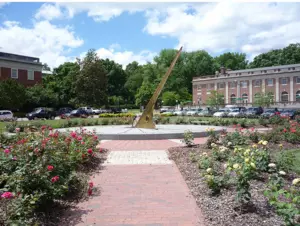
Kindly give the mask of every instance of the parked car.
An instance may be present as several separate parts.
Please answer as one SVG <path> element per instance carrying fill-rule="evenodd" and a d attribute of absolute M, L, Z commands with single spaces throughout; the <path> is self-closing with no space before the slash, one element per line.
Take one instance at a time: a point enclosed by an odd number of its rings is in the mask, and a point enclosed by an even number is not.
<path fill-rule="evenodd" d="M 223 117 L 227 116 L 227 115 L 229 112 L 229 108 L 224 108 L 220 109 L 212 115 L 215 117 Z"/>
<path fill-rule="evenodd" d="M 122 113 L 122 110 L 119 108 L 111 108 L 111 113 L 115 114 Z"/>
<path fill-rule="evenodd" d="M 93 107 L 92 112 L 94 115 L 101 114 L 102 113 L 101 109 L 94 109 Z"/>
<path fill-rule="evenodd" d="M 93 113 L 93 109 L 90 107 L 81 107 L 78 109 L 81 109 L 87 112 L 89 114 L 87 115 L 92 115 Z"/>
<path fill-rule="evenodd" d="M 263 113 L 263 109 L 260 107 L 251 107 L 247 109 L 245 113 L 245 115 L 250 116 L 261 115 Z"/>
<path fill-rule="evenodd" d="M 83 118 L 87 118 L 89 115 L 89 113 L 85 110 L 81 108 L 74 110 L 69 113 L 65 114 L 66 117 L 74 118 L 78 117 Z"/>
<path fill-rule="evenodd" d="M 27 114 L 26 113 L 26 117 L 30 120 L 32 120 L 37 118 L 54 119 L 56 115 L 56 112 L 52 110 L 44 108 L 39 108 L 34 111 Z"/>
<path fill-rule="evenodd" d="M 274 116 L 276 112 L 275 109 L 266 109 L 264 113 L 260 115 L 263 117 L 268 118 Z"/>
<path fill-rule="evenodd" d="M 162 113 L 160 114 L 163 115 L 175 115 L 174 112 L 175 114 L 175 110 L 171 109 L 169 109 L 169 110 Z"/>
<path fill-rule="evenodd" d="M 164 113 L 165 112 L 170 110 L 167 108 L 161 108 L 160 111 L 160 113 Z"/>
<path fill-rule="evenodd" d="M 6 120 L 13 119 L 13 113 L 9 110 L 1 110 L 0 113 L 0 120 Z"/>
<path fill-rule="evenodd" d="M 213 112 L 207 109 L 206 109 L 202 110 L 202 111 L 198 113 L 198 116 L 212 116 L 213 114 Z"/>
<path fill-rule="evenodd" d="M 199 114 L 202 110 L 203 109 L 191 109 L 187 111 L 186 114 L 188 116 L 195 116 Z"/>
<path fill-rule="evenodd" d="M 228 116 L 231 117 L 236 117 L 244 115 L 246 110 L 245 109 L 237 108 L 233 108 L 229 109 L 229 111 Z"/>
<path fill-rule="evenodd" d="M 174 113 L 174 115 L 178 116 L 182 116 L 186 115 L 187 111 L 188 110 L 182 109 L 184 110 L 176 110 Z"/>
<path fill-rule="evenodd" d="M 295 109 L 284 109 L 280 114 L 280 116 L 285 117 L 287 117 L 291 119 L 295 119 L 296 111 Z"/>
<path fill-rule="evenodd" d="M 57 116 L 61 116 L 71 112 L 73 109 L 68 107 L 64 107 L 66 108 L 60 108 L 56 113 Z"/>

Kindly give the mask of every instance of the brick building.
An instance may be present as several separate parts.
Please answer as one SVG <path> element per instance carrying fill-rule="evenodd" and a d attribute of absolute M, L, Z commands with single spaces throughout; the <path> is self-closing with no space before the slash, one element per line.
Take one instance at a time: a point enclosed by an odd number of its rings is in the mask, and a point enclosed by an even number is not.
<path fill-rule="evenodd" d="M 32 86 L 38 83 L 42 83 L 42 64 L 39 60 L 39 58 L 32 57 L 19 55 L 8 53 L 0 52 L 0 81 L 5 80 L 11 78 L 11 79 L 15 79 L 22 84 L 27 87 Z"/>
<path fill-rule="evenodd" d="M 296 64 L 292 65 L 287 65 L 259 68 L 249 69 L 233 71 L 229 69 L 227 70 L 221 66 L 221 70 L 214 75 L 205 77 L 197 77 L 193 78 L 193 105 L 205 105 L 206 101 L 210 94 L 210 90 L 216 90 L 224 95 L 226 105 L 227 104 L 235 104 L 251 106 L 254 101 L 256 95 L 263 93 L 273 96 L 274 104 L 275 106 L 286 107 L 300 107 L 300 64 Z"/>

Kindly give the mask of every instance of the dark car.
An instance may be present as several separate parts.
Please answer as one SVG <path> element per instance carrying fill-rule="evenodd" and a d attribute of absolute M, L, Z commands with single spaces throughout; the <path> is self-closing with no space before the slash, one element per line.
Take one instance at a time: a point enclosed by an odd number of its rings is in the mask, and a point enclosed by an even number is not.
<path fill-rule="evenodd" d="M 248 108 L 245 114 L 248 116 L 262 115 L 261 114 L 263 113 L 263 109 L 260 107 L 251 107 L 249 108 Z"/>
<path fill-rule="evenodd" d="M 49 109 L 39 108 L 34 111 L 27 114 L 26 113 L 26 117 L 30 120 L 41 118 L 50 119 L 54 119 L 56 115 L 55 111 Z"/>
<path fill-rule="evenodd" d="M 87 118 L 89 116 L 88 112 L 82 109 L 78 109 L 74 110 L 69 113 L 65 114 L 65 118 L 66 117 L 75 118 L 73 117 Z"/>
<path fill-rule="evenodd" d="M 119 113 L 122 113 L 122 110 L 119 108 L 111 108 L 111 113 L 115 114 Z"/>
<path fill-rule="evenodd" d="M 57 115 L 60 116 L 71 112 L 73 109 L 68 107 L 64 107 L 66 108 L 61 108 L 57 111 Z"/>
<path fill-rule="evenodd" d="M 290 119 L 294 119 L 296 114 L 296 110 L 292 109 L 285 109 L 281 112 L 280 116 L 283 117 L 288 117 Z"/>

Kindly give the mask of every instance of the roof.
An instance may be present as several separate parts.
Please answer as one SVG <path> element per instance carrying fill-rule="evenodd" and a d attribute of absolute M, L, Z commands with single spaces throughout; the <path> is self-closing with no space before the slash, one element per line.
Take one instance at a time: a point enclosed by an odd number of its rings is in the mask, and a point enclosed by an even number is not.
<path fill-rule="evenodd" d="M 0 52 L 0 59 L 10 61 L 15 61 L 25 63 L 36 64 L 41 65 L 40 59 L 36 57 L 27 56 L 25 55 L 21 55 L 10 53 L 4 52 Z"/>

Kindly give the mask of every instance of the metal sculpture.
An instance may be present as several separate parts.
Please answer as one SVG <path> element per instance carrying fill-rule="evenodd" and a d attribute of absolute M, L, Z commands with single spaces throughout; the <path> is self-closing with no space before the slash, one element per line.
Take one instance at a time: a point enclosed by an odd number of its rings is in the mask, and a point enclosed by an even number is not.
<path fill-rule="evenodd" d="M 140 128 L 155 129 L 155 124 L 153 121 L 153 112 L 155 104 L 165 84 L 179 57 L 183 47 L 181 47 L 175 57 L 168 70 L 157 87 L 153 95 L 147 105 L 141 116 L 135 126 L 136 128 Z"/>

